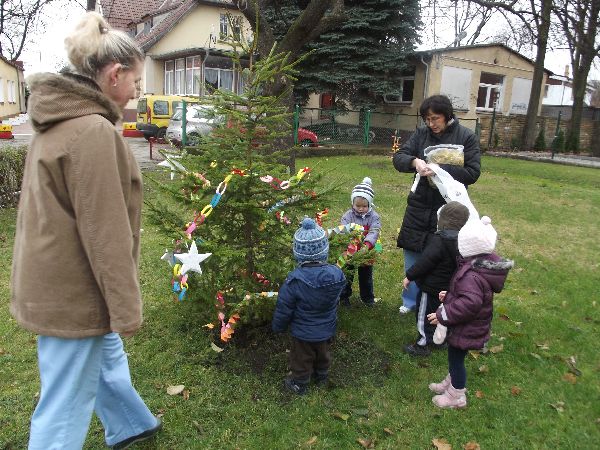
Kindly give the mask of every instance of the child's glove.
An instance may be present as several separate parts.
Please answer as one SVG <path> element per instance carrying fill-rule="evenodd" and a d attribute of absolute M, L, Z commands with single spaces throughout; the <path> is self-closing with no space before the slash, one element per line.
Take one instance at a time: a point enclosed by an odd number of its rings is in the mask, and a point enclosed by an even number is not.
<path fill-rule="evenodd" d="M 435 344 L 440 345 L 444 342 L 447 334 L 447 327 L 438 323 L 435 330 L 433 337 L 433 341 Z"/>

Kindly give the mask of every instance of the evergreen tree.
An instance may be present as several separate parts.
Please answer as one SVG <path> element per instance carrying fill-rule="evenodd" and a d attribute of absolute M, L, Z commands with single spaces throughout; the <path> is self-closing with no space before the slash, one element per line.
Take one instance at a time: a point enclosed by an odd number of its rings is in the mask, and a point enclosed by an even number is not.
<path fill-rule="evenodd" d="M 541 151 L 547 150 L 546 149 L 546 143 L 545 138 L 544 127 L 542 126 L 539 131 L 538 135 L 534 144 L 534 150 Z"/>
<path fill-rule="evenodd" d="M 170 206 L 157 202 L 149 204 L 154 218 L 174 239 L 174 248 L 162 257 L 173 266 L 173 291 L 178 298 L 195 301 L 212 321 L 208 328 L 219 326 L 221 341 L 228 342 L 238 322 L 255 325 L 271 320 L 277 290 L 295 263 L 291 250 L 293 235 L 304 215 L 320 218 L 324 210 L 324 195 L 331 190 L 315 188 L 317 178 L 307 166 L 291 174 L 282 162 L 288 151 L 274 151 L 274 141 L 284 133 L 290 133 L 287 109 L 280 99 L 288 94 L 284 92 L 278 97 L 264 95 L 266 85 L 278 76 L 294 78 L 296 62 L 289 62 L 286 55 L 271 53 L 257 61 L 253 59 L 255 47 L 237 42 L 231 54 L 235 68 L 244 75 L 244 94 L 218 90 L 206 99 L 208 115 L 220 125 L 191 152 L 184 152 L 181 158 L 164 153 L 171 165 L 180 175 L 171 183 L 156 183 L 175 200 Z M 332 249 L 333 262 L 348 244 L 347 236 L 344 243 L 338 239 Z M 249 67 L 242 69 L 239 54 L 250 55 Z"/>
<path fill-rule="evenodd" d="M 310 92 L 334 92 L 337 98 L 354 107 L 374 105 L 377 97 L 387 93 L 399 93 L 398 79 L 403 75 L 412 74 L 406 60 L 407 55 L 413 52 L 415 44 L 419 41 L 418 30 L 420 25 L 418 0 L 345 0 L 346 21 L 308 44 L 304 50 L 313 52 L 298 66 L 299 74 L 293 90 L 298 98 L 305 100 Z M 295 0 L 284 0 L 267 10 L 266 14 L 277 38 L 282 38 L 301 12 Z"/>

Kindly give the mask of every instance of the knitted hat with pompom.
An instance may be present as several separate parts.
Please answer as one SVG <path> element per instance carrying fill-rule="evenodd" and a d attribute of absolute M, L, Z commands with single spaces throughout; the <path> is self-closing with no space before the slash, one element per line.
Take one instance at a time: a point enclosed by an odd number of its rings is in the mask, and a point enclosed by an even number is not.
<path fill-rule="evenodd" d="M 326 261 L 328 257 L 329 245 L 329 240 L 324 230 L 311 218 L 304 218 L 299 229 L 294 233 L 293 253 L 296 260 L 300 263 L 311 261 Z"/>
<path fill-rule="evenodd" d="M 354 199 L 357 197 L 361 197 L 366 199 L 370 207 L 372 207 L 373 200 L 374 196 L 374 191 L 372 187 L 372 181 L 369 177 L 365 177 L 362 182 L 354 187 L 351 194 L 351 203 L 354 204 Z"/>

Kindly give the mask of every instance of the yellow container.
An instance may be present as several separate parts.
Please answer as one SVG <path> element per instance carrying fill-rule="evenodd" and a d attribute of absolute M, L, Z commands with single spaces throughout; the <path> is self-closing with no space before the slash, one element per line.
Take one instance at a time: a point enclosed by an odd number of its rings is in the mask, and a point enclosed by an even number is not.
<path fill-rule="evenodd" d="M 12 125 L 6 124 L 0 124 L 0 139 L 11 139 L 13 138 L 12 131 Z"/>

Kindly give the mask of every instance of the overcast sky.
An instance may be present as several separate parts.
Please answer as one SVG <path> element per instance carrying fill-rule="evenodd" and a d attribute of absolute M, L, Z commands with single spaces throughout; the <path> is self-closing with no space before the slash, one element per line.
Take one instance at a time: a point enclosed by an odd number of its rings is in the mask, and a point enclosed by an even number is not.
<path fill-rule="evenodd" d="M 83 8 L 72 3 L 68 3 L 58 6 L 48 6 L 46 21 L 47 25 L 45 30 L 41 30 L 34 36 L 21 57 L 25 64 L 26 76 L 36 72 L 45 71 L 57 72 L 67 61 L 63 41 L 66 36 L 75 26 L 78 20 L 84 12 Z M 564 74 L 565 65 L 569 64 L 569 54 L 567 50 L 552 51 L 547 54 L 545 64 L 546 68 L 560 75 Z M 597 60 L 596 64 L 590 73 L 589 79 L 600 79 L 600 67 Z M 450 35 L 453 31 L 443 32 L 443 24 L 438 22 L 437 28 L 438 34 Z M 435 47 L 442 47 L 451 43 L 452 37 L 446 43 L 439 39 L 435 43 Z M 419 49 L 431 48 L 430 39 L 424 39 L 424 44 Z M 450 23 L 447 30 L 453 30 Z"/>

